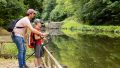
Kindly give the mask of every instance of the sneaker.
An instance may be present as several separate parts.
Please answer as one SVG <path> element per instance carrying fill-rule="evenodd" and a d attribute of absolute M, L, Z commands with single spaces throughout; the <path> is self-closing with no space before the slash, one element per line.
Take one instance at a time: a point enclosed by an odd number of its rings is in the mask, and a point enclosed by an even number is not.
<path fill-rule="evenodd" d="M 37 67 L 40 68 L 42 68 L 42 66 Z"/>
<path fill-rule="evenodd" d="M 22 67 L 25 68 L 29 68 L 26 64 Z"/>

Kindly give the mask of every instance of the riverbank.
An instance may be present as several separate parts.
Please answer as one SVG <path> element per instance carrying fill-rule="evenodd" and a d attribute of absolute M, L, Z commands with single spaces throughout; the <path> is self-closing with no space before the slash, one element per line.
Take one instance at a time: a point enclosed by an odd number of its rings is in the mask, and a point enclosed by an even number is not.
<path fill-rule="evenodd" d="M 64 22 L 61 28 L 64 29 L 76 30 L 85 31 L 99 32 L 109 32 L 116 33 L 120 33 L 120 26 L 111 26 L 113 25 L 109 26 L 98 26 L 88 25 L 84 25 L 80 23 L 75 22 L 77 21 L 69 20 L 71 21 L 66 20 L 65 22 L 64 20 L 65 24 Z"/>
<path fill-rule="evenodd" d="M 77 39 L 79 37 L 75 34 L 85 34 L 97 36 L 104 35 L 102 36 L 107 36 L 113 38 L 118 37 L 119 39 L 120 35 L 120 26 L 111 26 L 113 25 L 109 26 L 94 26 L 90 25 L 92 26 L 88 25 L 84 25 L 81 23 L 77 23 L 76 21 L 72 20 L 65 20 L 61 28 L 62 28 L 62 32 L 67 35 L 73 38 Z"/>

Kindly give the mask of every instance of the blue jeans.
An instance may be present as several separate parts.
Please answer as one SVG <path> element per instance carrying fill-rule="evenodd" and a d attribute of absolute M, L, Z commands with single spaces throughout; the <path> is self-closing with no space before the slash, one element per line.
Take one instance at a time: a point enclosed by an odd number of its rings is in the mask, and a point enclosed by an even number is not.
<path fill-rule="evenodd" d="M 12 39 L 15 44 L 16 44 L 18 51 L 18 56 L 19 68 L 24 68 L 22 67 L 26 64 L 25 60 L 26 52 L 26 47 L 24 43 L 25 42 L 23 37 L 18 36 L 14 35 L 13 37 L 12 35 Z"/>

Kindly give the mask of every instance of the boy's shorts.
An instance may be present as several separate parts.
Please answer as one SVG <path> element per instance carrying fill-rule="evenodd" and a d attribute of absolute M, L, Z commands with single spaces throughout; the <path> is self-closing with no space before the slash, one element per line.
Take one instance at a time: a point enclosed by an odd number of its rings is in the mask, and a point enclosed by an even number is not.
<path fill-rule="evenodd" d="M 36 45 L 34 49 L 35 51 L 35 57 L 39 58 L 43 56 L 44 52 L 44 49 L 40 46 L 42 45 Z"/>

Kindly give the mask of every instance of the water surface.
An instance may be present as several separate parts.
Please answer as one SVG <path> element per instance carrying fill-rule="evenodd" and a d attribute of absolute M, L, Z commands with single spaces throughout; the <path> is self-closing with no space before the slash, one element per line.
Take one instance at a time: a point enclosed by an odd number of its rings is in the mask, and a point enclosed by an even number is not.
<path fill-rule="evenodd" d="M 62 64 L 67 66 L 69 68 L 120 68 L 120 37 L 115 35 L 116 34 L 111 34 L 107 35 L 107 33 L 103 34 L 104 35 L 97 33 L 92 33 L 88 32 L 90 33 L 82 32 L 82 33 L 78 31 L 71 31 L 71 33 L 67 32 L 67 33 L 62 32 L 64 33 L 61 35 L 52 35 L 51 41 L 49 46 L 50 48 L 54 53 L 55 54 L 53 54 L 58 61 Z M 72 33 L 73 32 L 75 33 Z"/>

